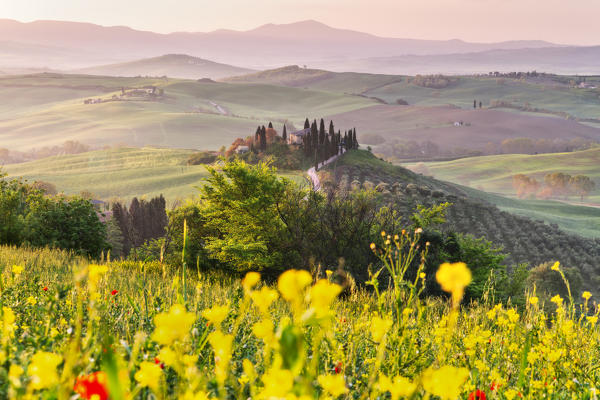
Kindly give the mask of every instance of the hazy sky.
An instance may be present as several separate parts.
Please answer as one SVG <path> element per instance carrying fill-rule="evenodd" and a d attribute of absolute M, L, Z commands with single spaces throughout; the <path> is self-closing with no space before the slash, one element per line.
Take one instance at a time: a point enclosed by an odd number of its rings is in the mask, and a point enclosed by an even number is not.
<path fill-rule="evenodd" d="M 600 0 L 211 0 L 0 0 L 0 17 L 28 21 L 39 19 L 53 19 L 91 22 L 103 25 L 125 25 L 133 28 L 161 32 L 184 31 L 209 31 L 220 28 L 243 30 L 251 29 L 265 23 L 286 23 L 309 19 L 314 19 L 335 27 L 352 29 L 372 33 L 380 36 L 435 39 L 459 38 L 470 41 L 497 41 L 519 39 L 542 39 L 560 43 L 581 44 L 600 44 Z"/>

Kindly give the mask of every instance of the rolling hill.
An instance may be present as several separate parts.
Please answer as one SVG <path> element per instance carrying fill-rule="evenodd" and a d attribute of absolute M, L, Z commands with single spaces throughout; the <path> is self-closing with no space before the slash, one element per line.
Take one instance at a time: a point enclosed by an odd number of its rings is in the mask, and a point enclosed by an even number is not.
<path fill-rule="evenodd" d="M 84 191 L 91 192 L 97 199 L 108 200 L 115 198 L 127 201 L 135 197 L 151 197 L 163 194 L 169 203 L 188 198 L 198 193 L 196 189 L 209 174 L 203 165 L 187 165 L 187 160 L 194 151 L 182 149 L 147 148 L 133 148 L 121 147 L 105 150 L 101 150 L 72 155 L 56 156 L 25 163 L 7 165 L 2 168 L 12 177 L 22 177 L 30 181 L 40 180 L 54 184 L 59 192 L 67 194 L 78 194 Z M 283 175 L 299 181 L 303 181 L 302 174 L 284 172 Z"/>
<path fill-rule="evenodd" d="M 522 154 L 513 154 L 466 158 L 444 162 L 427 163 L 427 168 L 436 178 L 487 191 L 504 195 L 515 196 L 515 191 L 512 185 L 512 176 L 518 174 L 525 174 L 542 182 L 544 176 L 549 173 L 561 172 L 573 175 L 582 174 L 589 176 L 596 181 L 596 188 L 587 201 L 593 203 L 600 203 L 600 148 L 596 147 L 588 150 L 574 152 L 532 155 Z M 574 197 L 571 199 L 574 203 L 578 198 Z"/>
<path fill-rule="evenodd" d="M 0 95 L 12 101 L 0 103 L 0 141 L 3 147 L 15 150 L 24 150 L 62 143 L 66 140 L 76 140 L 96 147 L 120 143 L 136 146 L 153 145 L 207 149 L 216 149 L 229 144 L 236 138 L 252 135 L 258 125 L 272 121 L 277 125 L 286 120 L 300 125 L 307 116 L 318 117 L 363 108 L 375 104 L 374 100 L 338 93 L 260 84 L 243 85 L 205 81 L 153 78 L 127 78 L 55 74 L 37 74 L 24 76 L 0 77 Z M 121 96 L 123 91 L 132 93 L 148 87 L 156 87 L 159 95 Z M 85 99 L 102 99 L 98 104 L 84 104 Z"/>
<path fill-rule="evenodd" d="M 381 37 L 345 29 L 337 29 L 315 21 L 304 21 L 288 24 L 268 24 L 246 31 L 236 31 L 223 29 L 207 33 L 195 32 L 179 32 L 164 34 L 135 30 L 124 26 L 107 27 L 86 23 L 62 21 L 37 21 L 26 23 L 5 19 L 0 21 L 0 36 L 3 40 L 23 44 L 33 44 L 50 48 L 61 48 L 69 51 L 61 59 L 60 54 L 53 52 L 56 57 L 45 61 L 40 57 L 27 66 L 38 67 L 44 66 L 58 69 L 90 67 L 96 65 L 130 61 L 142 58 L 154 57 L 160 54 L 181 53 L 229 64 L 261 69 L 290 64 L 309 64 L 320 68 L 332 65 L 331 69 L 348 71 L 348 61 L 376 57 L 400 56 L 410 54 L 424 55 L 465 53 L 499 49 L 515 49 L 552 47 L 558 45 L 541 41 L 517 41 L 493 43 L 470 43 L 459 40 L 422 40 Z"/>
<path fill-rule="evenodd" d="M 380 139 L 375 144 L 363 139 L 362 144 L 371 144 L 375 152 L 382 150 L 390 150 L 394 142 L 402 143 L 410 141 L 421 142 L 431 141 L 442 151 L 466 150 L 482 150 L 488 146 L 496 149 L 504 139 L 511 138 L 525 137 L 537 139 L 563 139 L 580 138 L 600 141 L 600 130 L 571 120 L 534 115 L 515 114 L 497 110 L 479 109 L 463 109 L 452 106 L 435 106 L 431 107 L 413 106 L 376 105 L 362 109 L 329 116 L 341 126 L 355 126 L 359 132 Z M 464 125 L 456 127 L 453 122 L 463 121 Z M 415 154 L 415 159 L 420 156 Z"/>
<path fill-rule="evenodd" d="M 214 62 L 207 60 L 182 54 L 169 54 L 163 56 L 122 63 L 99 66 L 81 69 L 73 72 L 81 74 L 130 77 L 135 76 L 152 76 L 156 77 L 165 76 L 176 78 L 181 78 L 194 79 L 203 78 L 218 79 L 252 72 L 252 70 Z"/>

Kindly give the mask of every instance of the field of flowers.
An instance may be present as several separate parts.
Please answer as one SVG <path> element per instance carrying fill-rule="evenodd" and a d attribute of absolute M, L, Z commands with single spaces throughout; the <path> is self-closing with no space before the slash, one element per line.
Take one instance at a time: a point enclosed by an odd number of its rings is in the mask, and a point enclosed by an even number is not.
<path fill-rule="evenodd" d="M 461 304 L 462 294 L 472 275 L 463 263 L 441 265 L 435 278 L 450 297 L 446 299 L 423 299 L 420 295 L 426 278 L 419 270 L 414 281 L 404 279 L 412 260 L 426 257 L 414 244 L 418 234 L 382 235 L 381 241 L 370 246 L 382 258 L 382 271 L 373 271 L 369 289 L 346 288 L 336 285 L 336 272 L 288 270 L 276 282 L 264 283 L 259 273 L 250 273 L 242 280 L 215 274 L 202 274 L 184 267 L 174 271 L 158 263 L 110 262 L 92 264 L 67 252 L 0 247 L 0 398 L 89 399 L 249 399 L 499 399 L 596 399 L 596 388 L 600 383 L 600 335 L 597 324 L 598 310 L 586 291 L 583 299 L 553 297 L 549 315 L 532 290 L 525 309 L 518 310 L 508 305 L 494 304 L 492 291 L 480 304 Z M 557 274 L 562 274 L 559 264 L 554 265 Z"/>

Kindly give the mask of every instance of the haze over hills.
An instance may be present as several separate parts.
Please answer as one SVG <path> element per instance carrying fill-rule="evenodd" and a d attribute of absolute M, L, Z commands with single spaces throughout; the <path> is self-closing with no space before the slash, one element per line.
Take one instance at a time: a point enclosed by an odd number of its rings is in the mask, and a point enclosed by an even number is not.
<path fill-rule="evenodd" d="M 75 72 L 84 74 L 110 76 L 122 76 L 126 77 L 137 76 L 165 76 L 177 78 L 187 78 L 191 79 L 206 78 L 217 79 L 240 74 L 244 74 L 253 72 L 253 70 L 214 62 L 199 58 L 181 54 L 169 54 L 163 56 L 122 63 L 86 68 L 75 71 Z"/>
<path fill-rule="evenodd" d="M 207 33 L 195 32 L 178 32 L 166 34 L 135 30 L 127 27 L 105 27 L 88 23 L 57 21 L 37 21 L 26 23 L 5 19 L 0 21 L 0 37 L 11 45 L 0 45 L 0 49 L 5 56 L 0 66 L 45 67 L 60 69 L 84 68 L 104 64 L 129 61 L 166 54 L 179 53 L 223 63 L 237 65 L 254 69 L 262 69 L 289 64 L 309 65 L 317 67 L 327 67 L 335 71 L 350 70 L 353 65 L 360 66 L 363 60 L 375 57 L 395 57 L 407 55 L 436 55 L 470 53 L 502 49 L 506 50 L 555 47 L 560 45 L 542 41 L 513 41 L 494 43 L 471 43 L 459 40 L 430 40 L 386 38 L 349 30 L 333 28 L 315 21 L 305 21 L 282 25 L 269 24 L 247 31 L 219 30 Z M 35 52 L 22 51 L 29 46 L 36 46 L 40 49 Z M 371 72 L 382 72 L 376 68 Z"/>

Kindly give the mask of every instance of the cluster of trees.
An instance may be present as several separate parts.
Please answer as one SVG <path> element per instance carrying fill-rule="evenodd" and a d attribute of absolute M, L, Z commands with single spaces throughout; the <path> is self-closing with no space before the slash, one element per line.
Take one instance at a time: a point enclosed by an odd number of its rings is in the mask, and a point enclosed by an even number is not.
<path fill-rule="evenodd" d="M 409 82 L 422 87 L 437 89 L 442 89 L 455 84 L 459 81 L 459 77 L 454 77 L 446 76 L 439 74 L 433 75 L 417 75 L 412 78 L 407 78 Z"/>
<path fill-rule="evenodd" d="M 304 129 L 310 129 L 309 133 L 303 137 L 303 141 L 302 145 L 304 153 L 307 157 L 314 157 L 315 166 L 318 168 L 318 164 L 336 155 L 340 154 L 343 150 L 357 149 L 359 146 L 356 136 L 356 128 L 345 131 L 343 138 L 339 129 L 336 134 L 333 121 L 330 121 L 328 132 L 325 129 L 325 122 L 322 118 L 318 126 L 316 119 L 311 124 L 307 118 L 304 124 Z"/>
<path fill-rule="evenodd" d="M 100 220 L 98 211 L 89 200 L 78 196 L 69 197 L 61 195 L 47 195 L 42 191 L 17 179 L 9 179 L 0 170 L 0 244 L 17 245 L 45 246 L 73 250 L 86 255 L 97 257 L 107 248 L 106 237 L 106 227 Z"/>
<path fill-rule="evenodd" d="M 574 138 L 569 140 L 561 139 L 535 139 L 522 137 L 520 138 L 515 138 L 505 139 L 501 144 L 499 150 L 500 153 L 509 154 L 534 154 L 543 153 L 568 152 L 586 149 L 593 145 L 595 142 L 588 139 L 580 138 Z"/>
<path fill-rule="evenodd" d="M 573 176 L 560 172 L 545 174 L 543 182 L 537 181 L 534 177 L 530 177 L 524 174 L 518 174 L 513 176 L 513 186 L 519 198 L 534 197 L 544 199 L 553 197 L 557 198 L 562 197 L 567 198 L 572 195 L 578 195 L 582 201 L 595 189 L 595 183 L 590 177 L 583 175 L 577 175 Z"/>
<path fill-rule="evenodd" d="M 153 198 L 149 201 L 133 198 L 128 208 L 124 204 L 117 202 L 112 204 L 112 218 L 117 228 L 114 232 L 116 240 L 111 240 L 113 256 L 127 256 L 133 248 L 139 247 L 149 240 L 159 238 L 165 235 L 168 220 L 166 210 L 166 202 L 162 194 L 161 196 Z"/>
<path fill-rule="evenodd" d="M 61 145 L 55 146 L 48 146 L 23 152 L 19 151 L 10 150 L 6 148 L 0 148 L 0 163 L 16 163 L 39 159 L 57 155 L 73 154 L 77 154 L 89 151 L 90 147 L 77 141 L 70 140 L 65 142 Z"/>

